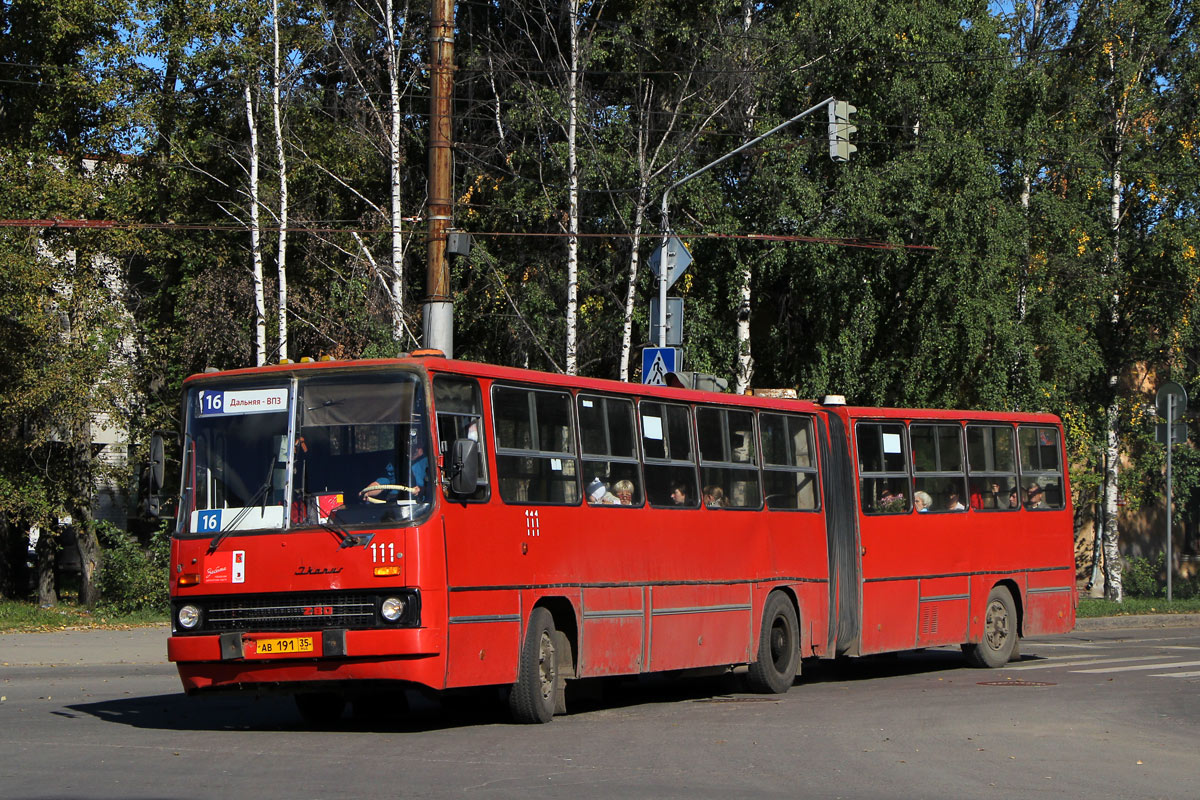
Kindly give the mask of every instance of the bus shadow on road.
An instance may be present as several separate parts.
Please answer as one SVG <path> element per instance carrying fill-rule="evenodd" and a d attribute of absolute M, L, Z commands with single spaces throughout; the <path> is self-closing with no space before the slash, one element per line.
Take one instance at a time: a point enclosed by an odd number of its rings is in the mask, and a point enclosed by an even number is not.
<path fill-rule="evenodd" d="M 935 673 L 960 669 L 968 669 L 963 655 L 958 648 L 936 648 L 858 657 L 845 657 L 834 659 L 809 659 L 804 661 L 800 683 L 824 683 L 867 680 Z"/>
<path fill-rule="evenodd" d="M 372 702 L 372 697 L 349 705 L 344 716 L 332 725 L 317 727 L 302 721 L 290 695 L 218 694 L 191 698 L 181 693 L 140 696 L 71 705 L 67 709 L 112 723 L 146 729 L 222 731 L 324 731 L 413 733 L 475 726 L 511 724 L 502 689 L 483 688 L 432 696 L 409 690 L 402 708 Z M 743 669 L 724 672 L 669 673 L 584 680 L 568 683 L 567 707 L 572 715 L 682 702 L 727 702 L 780 701 L 782 696 L 749 694 Z M 856 658 L 807 659 L 791 692 L 802 692 L 805 686 L 892 678 L 967 669 L 958 649 L 934 649 Z"/>

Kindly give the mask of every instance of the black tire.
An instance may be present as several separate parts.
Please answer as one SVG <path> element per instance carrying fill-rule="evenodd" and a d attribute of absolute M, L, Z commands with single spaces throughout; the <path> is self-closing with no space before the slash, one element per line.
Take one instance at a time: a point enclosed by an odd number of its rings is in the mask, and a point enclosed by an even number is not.
<path fill-rule="evenodd" d="M 748 680 L 751 689 L 756 692 L 778 694 L 787 692 L 797 675 L 800 659 L 800 630 L 796 612 L 789 598 L 783 592 L 777 591 L 768 596 L 764 609 L 757 654 L 757 660 L 749 665 Z"/>
<path fill-rule="evenodd" d="M 556 631 L 552 616 L 546 608 L 538 607 L 531 614 L 524 642 L 521 650 L 517 679 L 509 692 L 509 707 L 514 721 L 526 724 L 549 722 L 553 718 L 556 708 L 562 705 L 558 696 L 559 692 L 557 640 Z"/>
<path fill-rule="evenodd" d="M 1010 591 L 1005 586 L 996 586 L 989 593 L 986 604 L 982 640 L 978 643 L 965 644 L 962 648 L 969 664 L 982 668 L 999 668 L 1006 665 L 1017 651 L 1018 629 L 1018 620 L 1014 601 Z"/>
<path fill-rule="evenodd" d="M 297 693 L 294 698 L 299 713 L 304 722 L 310 725 L 321 727 L 328 727 L 334 725 L 341 719 L 346 703 L 345 697 L 341 694 L 333 692 Z"/>

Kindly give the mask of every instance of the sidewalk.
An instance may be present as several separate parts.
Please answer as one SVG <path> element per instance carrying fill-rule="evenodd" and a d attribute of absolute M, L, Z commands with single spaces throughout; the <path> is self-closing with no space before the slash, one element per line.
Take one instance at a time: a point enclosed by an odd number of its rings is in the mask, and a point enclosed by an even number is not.
<path fill-rule="evenodd" d="M 1077 619 L 1075 631 L 1088 632 L 1123 629 L 1167 628 L 1200 626 L 1200 613 L 1125 615 L 1118 616 L 1083 618 Z"/>
<path fill-rule="evenodd" d="M 167 665 L 166 644 L 170 628 L 163 624 L 122 630 L 87 629 L 26 633 L 0 633 L 0 668 L 11 666 L 52 666 L 56 667 L 91 666 L 110 664 Z"/>

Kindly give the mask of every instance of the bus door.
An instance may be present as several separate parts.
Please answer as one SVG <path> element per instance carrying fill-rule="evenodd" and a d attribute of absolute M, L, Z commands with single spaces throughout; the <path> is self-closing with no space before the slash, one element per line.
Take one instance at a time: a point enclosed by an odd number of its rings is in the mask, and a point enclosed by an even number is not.
<path fill-rule="evenodd" d="M 502 535 L 495 522 L 495 514 L 489 507 L 492 485 L 487 455 L 491 440 L 487 434 L 481 386 L 475 378 L 438 373 L 433 379 L 439 462 L 444 464 L 452 452 L 455 439 L 471 439 L 479 444 L 478 484 L 474 495 L 454 497 L 444 490 L 439 513 L 444 536 L 447 594 L 441 600 L 446 610 L 446 688 L 513 681 L 516 674 L 516 656 L 521 635 L 522 615 L 519 592 L 495 586 L 494 575 L 517 569 L 517 556 L 510 537 Z"/>
<path fill-rule="evenodd" d="M 833 412 L 826 412 L 823 419 L 817 418 L 821 428 L 822 479 L 825 504 L 829 588 L 829 606 L 827 640 L 830 655 L 853 655 L 858 653 L 862 619 L 860 551 L 853 475 L 846 426 L 842 418 Z"/>
<path fill-rule="evenodd" d="M 922 544 L 913 540 L 913 491 L 908 468 L 908 443 L 904 422 L 889 420 L 855 420 L 848 434 L 854 437 L 853 453 L 857 461 L 858 483 L 858 507 L 855 512 L 859 525 L 858 555 L 862 582 L 861 636 L 858 655 L 911 649 L 916 646 L 917 615 L 919 591 L 919 569 L 915 566 L 921 560 Z"/>

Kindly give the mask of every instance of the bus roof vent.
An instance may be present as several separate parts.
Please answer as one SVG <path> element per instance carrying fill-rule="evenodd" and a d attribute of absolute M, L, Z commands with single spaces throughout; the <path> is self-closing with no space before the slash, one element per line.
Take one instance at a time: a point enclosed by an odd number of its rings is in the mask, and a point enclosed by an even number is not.
<path fill-rule="evenodd" d="M 836 394 L 830 394 L 823 397 L 821 401 L 821 405 L 834 406 L 846 406 L 846 399 L 844 395 Z"/>

